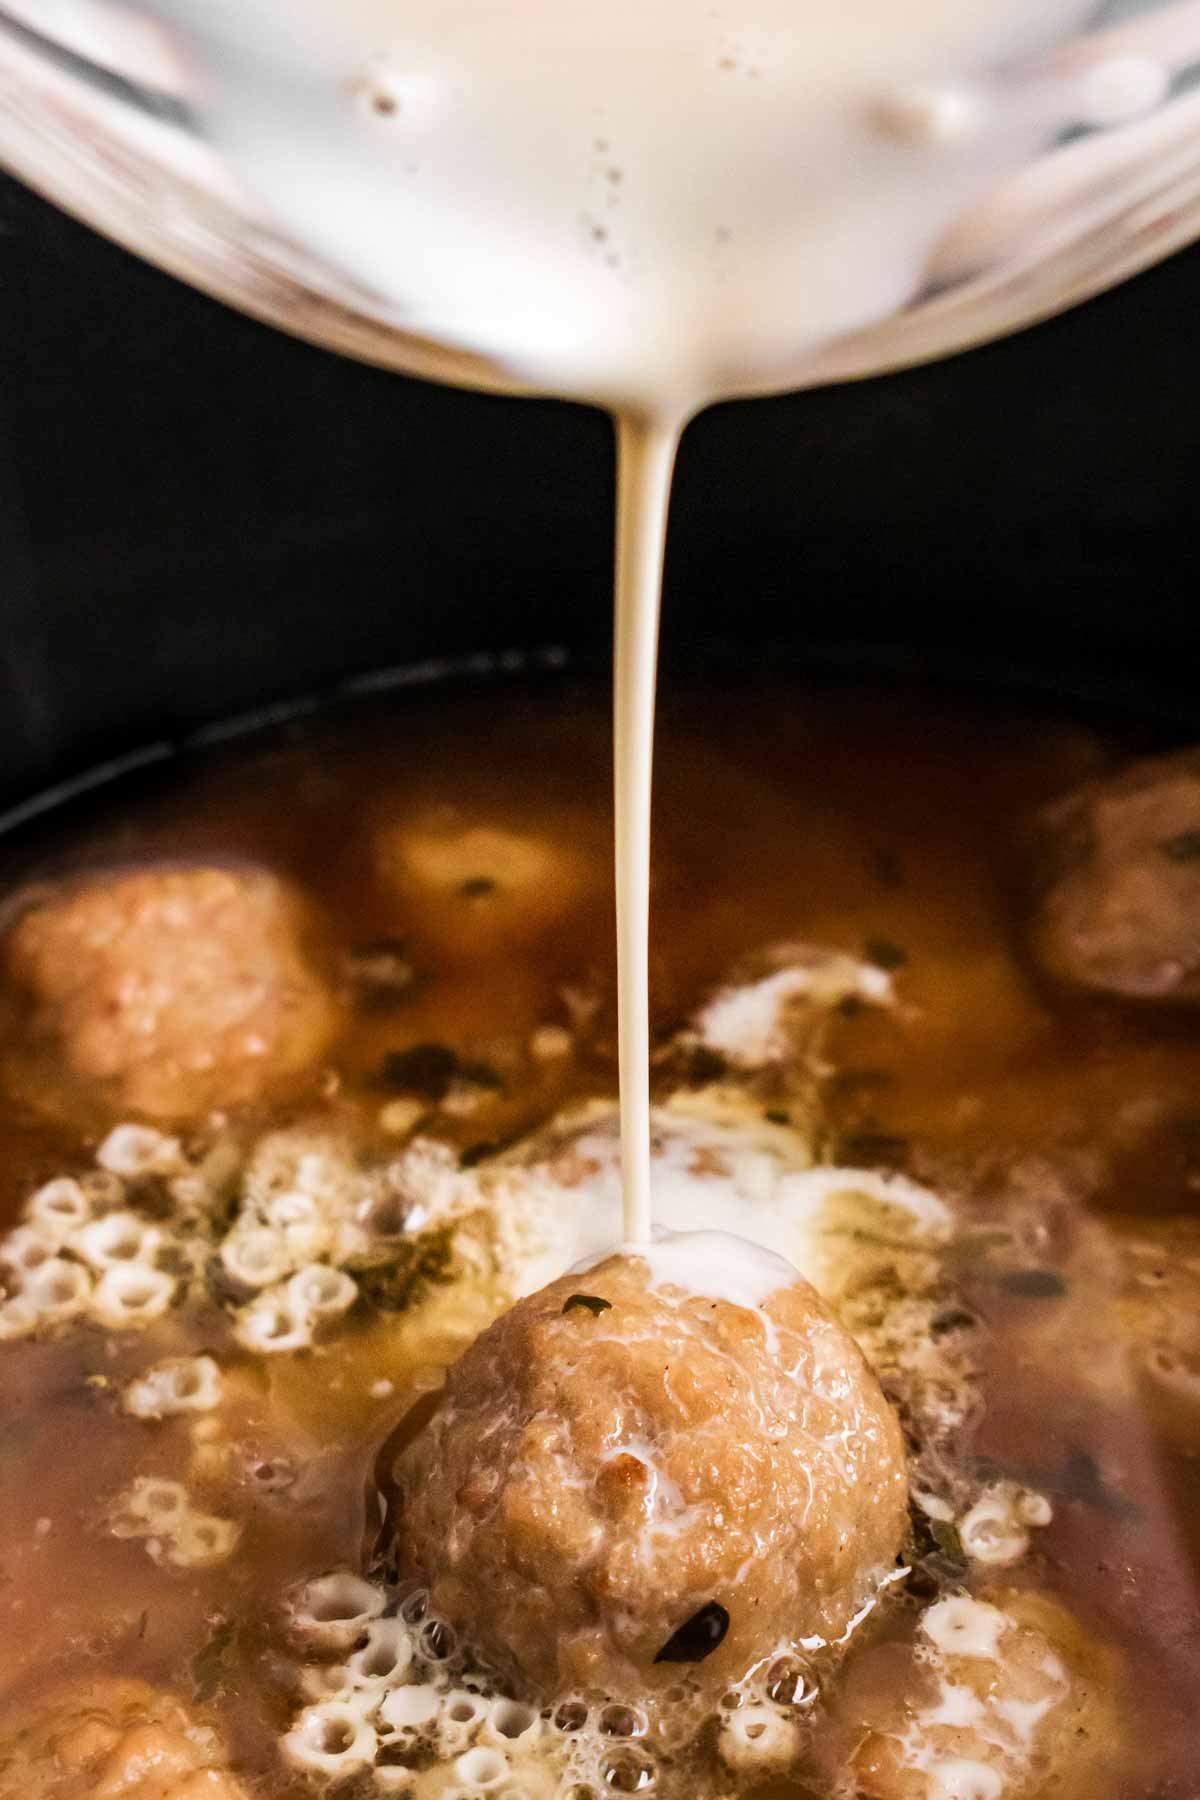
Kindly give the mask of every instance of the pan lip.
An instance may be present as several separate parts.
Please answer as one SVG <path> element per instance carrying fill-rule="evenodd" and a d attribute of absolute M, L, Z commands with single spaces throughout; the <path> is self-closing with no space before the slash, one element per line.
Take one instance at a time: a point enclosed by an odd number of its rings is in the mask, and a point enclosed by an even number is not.
<path fill-rule="evenodd" d="M 570 652 L 561 645 L 552 644 L 523 648 L 514 647 L 393 664 L 340 679 L 287 698 L 271 700 L 174 735 L 165 735 L 69 774 L 0 811 L 0 839 L 7 838 L 77 800 L 87 799 L 131 776 L 222 746 L 359 700 L 404 689 L 425 689 L 438 684 L 557 674 L 575 664 Z"/>
<path fill-rule="evenodd" d="M 924 687 L 1045 706 L 1159 727 L 1167 733 L 1200 733 L 1200 697 L 1155 683 L 1152 671 L 1131 661 L 1118 667 L 1113 657 L 1072 666 L 1054 665 L 947 646 L 909 645 L 867 638 L 815 643 L 787 635 L 753 641 L 702 635 L 670 647 L 659 668 L 662 689 L 695 675 L 777 673 L 782 668 L 824 680 L 893 679 L 916 691 Z M 176 734 L 163 735 L 67 775 L 0 811 L 0 842 L 55 813 L 153 769 L 234 744 L 263 731 L 392 693 L 506 680 L 595 675 L 608 668 L 608 645 L 548 643 L 469 652 L 388 664 L 236 712 Z"/>

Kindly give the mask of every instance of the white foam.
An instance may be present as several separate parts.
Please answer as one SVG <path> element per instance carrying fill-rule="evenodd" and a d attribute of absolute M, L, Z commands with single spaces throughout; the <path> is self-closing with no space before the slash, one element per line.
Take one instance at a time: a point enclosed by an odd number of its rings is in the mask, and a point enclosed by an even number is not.
<path fill-rule="evenodd" d="M 810 1280 L 820 1280 L 823 1263 L 823 1229 L 839 1196 L 857 1194 L 892 1208 L 916 1238 L 936 1245 L 952 1233 L 952 1214 L 934 1193 L 905 1177 L 868 1170 L 797 1166 L 797 1141 L 749 1126 L 729 1126 L 661 1109 L 652 1115 L 651 1187 L 655 1225 L 668 1233 L 722 1233 L 769 1251 Z M 613 1120 L 607 1116 L 574 1139 L 572 1162 L 591 1169 L 584 1179 L 556 1184 L 552 1167 L 540 1169 L 537 1179 L 543 1212 L 554 1221 L 553 1236 L 530 1258 L 519 1277 L 519 1293 L 530 1293 L 573 1267 L 592 1264 L 623 1241 L 621 1172 Z"/>
<path fill-rule="evenodd" d="M 959 1728 L 976 1726 L 986 1713 L 983 1704 L 970 1688 L 942 1679 L 938 1702 L 933 1708 L 922 1714 L 922 1723 L 927 1726 L 949 1726 Z"/>
<path fill-rule="evenodd" d="M 650 1243 L 621 1244 L 616 1253 L 643 1261 L 649 1269 L 651 1291 L 672 1303 L 693 1299 L 722 1301 L 755 1313 L 763 1323 L 767 1345 L 773 1356 L 778 1349 L 778 1332 L 775 1322 L 764 1309 L 768 1298 L 795 1283 L 799 1274 L 792 1264 L 772 1251 L 749 1240 L 719 1231 L 672 1233 L 657 1225 Z M 614 1252 L 607 1249 L 576 1266 L 583 1275 Z"/>
<path fill-rule="evenodd" d="M 1000 1638 L 1011 1622 L 1005 1614 L 989 1604 L 962 1595 L 937 1602 L 921 1616 L 921 1630 L 943 1654 L 988 1660 L 996 1660 Z"/>
<path fill-rule="evenodd" d="M 789 1008 L 801 999 L 826 1008 L 851 995 L 878 1006 L 890 1005 L 895 995 L 890 975 L 878 968 L 837 952 L 817 952 L 756 982 L 722 988 L 696 1015 L 695 1026 L 703 1044 L 746 1068 L 761 1067 L 784 1057 L 788 1051 L 787 1016 Z"/>
<path fill-rule="evenodd" d="M 792 1264 L 770 1249 L 728 1232 L 711 1230 L 676 1233 L 659 1228 L 651 1243 L 624 1247 L 626 1254 L 639 1256 L 649 1267 L 652 1287 L 655 1291 L 675 1290 L 689 1298 L 714 1298 L 757 1312 L 773 1294 L 794 1284 L 799 1274 Z"/>

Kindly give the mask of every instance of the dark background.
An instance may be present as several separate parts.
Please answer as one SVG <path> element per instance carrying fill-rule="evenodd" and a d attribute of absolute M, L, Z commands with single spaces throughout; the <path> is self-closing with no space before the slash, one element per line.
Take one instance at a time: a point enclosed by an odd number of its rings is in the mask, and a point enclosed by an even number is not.
<path fill-rule="evenodd" d="M 602 415 L 566 405 L 486 398 L 396 379 L 287 339 L 174 282 L 0 177 L 0 603 L 3 607 L 0 804 L 109 754 L 387 664 L 483 648 L 558 642 L 602 654 L 610 633 L 611 434 Z M 1200 458 L 1200 249 L 1050 324 L 944 364 L 844 388 L 716 409 L 693 426 L 683 449 L 671 526 L 664 655 L 676 667 L 720 639 L 806 658 L 892 657 L 934 667 L 1022 670 L 1035 682 L 1093 685 L 1133 704 L 1191 705 L 1198 639 L 1193 523 Z"/>

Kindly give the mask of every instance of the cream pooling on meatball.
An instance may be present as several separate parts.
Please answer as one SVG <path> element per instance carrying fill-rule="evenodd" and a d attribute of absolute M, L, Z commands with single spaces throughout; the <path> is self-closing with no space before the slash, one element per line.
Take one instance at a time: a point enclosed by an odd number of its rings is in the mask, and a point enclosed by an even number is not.
<path fill-rule="evenodd" d="M 724 1635 L 688 1672 L 713 1695 L 780 1647 L 799 1643 L 814 1651 L 843 1639 L 895 1561 L 905 1526 L 906 1480 L 900 1426 L 863 1357 L 817 1294 L 782 1260 L 734 1238 L 706 1233 L 625 1249 L 524 1299 L 482 1334 L 452 1369 L 438 1411 L 398 1463 L 400 1560 L 431 1589 L 432 1601 L 486 1659 L 543 1694 L 590 1686 L 620 1699 L 644 1701 L 679 1680 L 679 1634 L 699 1615 L 728 1619 Z M 716 1256 L 725 1266 L 719 1285 L 738 1300 L 693 1291 Z"/>

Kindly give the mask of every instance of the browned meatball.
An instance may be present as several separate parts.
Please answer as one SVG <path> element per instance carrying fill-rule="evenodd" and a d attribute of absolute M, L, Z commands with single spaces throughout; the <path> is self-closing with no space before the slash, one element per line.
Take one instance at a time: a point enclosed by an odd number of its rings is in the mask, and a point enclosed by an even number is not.
<path fill-rule="evenodd" d="M 781 1259 L 726 1238 L 715 1246 L 729 1269 L 747 1254 L 775 1265 L 779 1284 L 755 1307 L 683 1291 L 655 1251 L 653 1270 L 637 1253 L 615 1255 L 583 1275 L 568 1275 L 520 1303 L 483 1333 L 451 1371 L 438 1411 L 400 1459 L 400 1561 L 430 1588 L 433 1604 L 487 1659 L 545 1694 L 587 1686 L 631 1702 L 693 1675 L 706 1692 L 716 1693 L 777 1646 L 804 1638 L 834 1643 L 895 1560 L 906 1518 L 906 1478 L 898 1423 L 861 1354 L 816 1293 Z M 706 1233 L 666 1241 L 684 1247 L 718 1235 Z M 580 1289 L 607 1307 L 568 1303 Z"/>
<path fill-rule="evenodd" d="M 111 1105 L 158 1117 L 185 1116 L 216 1106 L 254 1100 L 273 1083 L 302 1069 L 322 1052 L 333 1030 L 332 997 L 306 955 L 304 904 L 286 885 L 265 872 L 247 869 L 161 866 L 95 876 L 41 900 L 21 915 L 4 946 L 8 977 L 28 1005 L 28 1041 L 54 1053 L 74 1079 L 99 1086 Z"/>
<path fill-rule="evenodd" d="M 0 1721 L 0 1767 L 4 1772 L 4 1793 L 24 1796 L 24 1800 L 142 1800 L 246 1800 L 245 1790 L 225 1766 L 225 1752 L 215 1729 L 193 1716 L 173 1697 L 133 1680 L 105 1679 L 81 1682 L 52 1696 L 45 1704 Z"/>
<path fill-rule="evenodd" d="M 1141 1000 L 1200 1003 L 1200 749 L 1136 761 L 1114 776 L 1096 778 L 1043 810 L 1037 828 L 1040 898 L 1034 922 L 1034 944 L 1041 962 L 1052 975 L 1082 987 Z"/>

